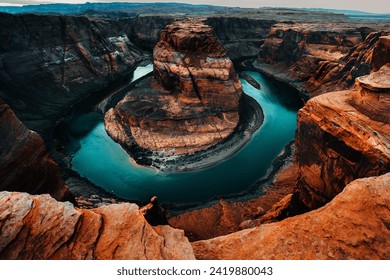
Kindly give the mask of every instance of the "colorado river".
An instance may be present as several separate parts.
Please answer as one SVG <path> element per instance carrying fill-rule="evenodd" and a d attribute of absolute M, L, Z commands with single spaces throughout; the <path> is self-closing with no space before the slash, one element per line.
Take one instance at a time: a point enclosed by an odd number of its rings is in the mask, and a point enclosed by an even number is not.
<path fill-rule="evenodd" d="M 261 105 L 264 115 L 264 121 L 261 127 L 255 132 L 250 141 L 244 147 L 231 157 L 215 165 L 205 169 L 196 171 L 173 173 L 166 173 L 150 168 L 140 166 L 135 164 L 121 146 L 112 140 L 105 131 L 102 113 L 94 112 L 76 114 L 68 124 L 67 132 L 69 141 L 65 142 L 65 147 L 72 156 L 72 169 L 98 186 L 121 197 L 138 201 L 148 201 L 150 197 L 156 195 L 161 203 L 180 204 L 190 204 L 203 203 L 215 198 L 244 192 L 255 183 L 266 175 L 270 168 L 272 162 L 281 152 L 287 143 L 294 138 L 296 127 L 296 118 L 300 103 L 297 95 L 285 90 L 281 90 L 265 76 L 256 72 L 246 72 L 261 85 L 260 91 L 242 79 L 243 91 L 252 97 Z M 145 67 L 137 67 L 133 80 L 152 71 L 152 65 Z"/>

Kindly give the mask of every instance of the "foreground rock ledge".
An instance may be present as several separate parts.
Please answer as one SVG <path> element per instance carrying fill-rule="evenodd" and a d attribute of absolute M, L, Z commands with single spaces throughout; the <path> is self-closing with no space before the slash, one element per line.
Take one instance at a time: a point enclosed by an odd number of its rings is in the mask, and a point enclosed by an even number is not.
<path fill-rule="evenodd" d="M 206 149 L 217 144 L 232 134 L 239 121 L 239 108 L 242 91 L 241 84 L 234 70 L 233 65 L 225 50 L 215 36 L 213 29 L 198 19 L 187 20 L 174 22 L 163 31 L 159 42 L 154 49 L 154 77 L 145 86 L 136 88 L 129 92 L 121 102 L 107 113 L 105 119 L 105 127 L 111 137 L 126 147 L 131 151 L 134 147 L 138 147 L 155 152 L 160 156 L 189 154 Z"/>
<path fill-rule="evenodd" d="M 355 180 L 351 183 L 337 196 L 328 204 L 321 208 L 302 215 L 286 219 L 284 221 L 265 225 L 209 240 L 194 242 L 193 245 L 196 259 L 390 259 L 390 173 L 378 177 L 373 177 Z"/>
<path fill-rule="evenodd" d="M 159 226 L 153 227 L 147 223 L 137 205 L 128 203 L 110 205 L 90 210 L 76 209 L 70 202 L 62 203 L 55 200 L 48 195 L 33 196 L 26 193 L 0 192 L 0 259 L 99 259 L 103 260 L 122 259 L 194 259 L 193 250 L 182 230 L 174 229 L 168 226 Z"/>

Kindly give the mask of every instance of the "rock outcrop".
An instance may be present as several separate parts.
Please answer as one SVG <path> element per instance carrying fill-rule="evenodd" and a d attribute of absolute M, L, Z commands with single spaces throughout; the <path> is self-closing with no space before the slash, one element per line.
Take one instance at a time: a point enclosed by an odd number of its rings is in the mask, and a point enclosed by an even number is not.
<path fill-rule="evenodd" d="M 137 205 L 128 203 L 110 205 L 90 210 L 77 209 L 69 202 L 61 203 L 46 195 L 32 196 L 25 193 L 0 192 L 0 259 L 69 259 L 73 260 L 88 259 L 102 259 L 106 260 L 123 259 L 194 259 L 192 247 L 181 230 L 177 230 L 167 226 L 160 226 L 152 227 L 145 220 Z"/>
<path fill-rule="evenodd" d="M 390 125 L 388 121 L 390 117 L 389 104 L 390 87 L 389 83 L 390 73 L 389 64 L 384 66 L 377 72 L 358 78 L 356 89 L 324 94 L 310 100 L 298 114 L 298 130 L 296 139 L 297 151 L 297 161 L 299 165 L 299 177 L 294 200 L 305 208 L 314 209 L 328 202 L 343 189 L 346 184 L 358 178 L 380 175 L 390 171 Z"/>
<path fill-rule="evenodd" d="M 351 183 L 327 205 L 319 209 L 275 223 L 263 225 L 255 228 L 240 231 L 229 235 L 208 240 L 193 242 L 193 248 L 197 259 L 339 259 L 390 259 L 390 253 L 388 249 L 390 245 L 390 172 L 385 175 L 356 180 Z"/>
<path fill-rule="evenodd" d="M 34 194 L 48 193 L 58 200 L 73 198 L 62 180 L 57 164 L 53 161 L 48 152 L 41 137 L 37 133 L 27 129 L 19 120 L 8 105 L 4 101 L 0 99 L 0 179 L 0 191 L 5 190 L 27 192 Z"/>
<path fill-rule="evenodd" d="M 106 89 L 126 80 L 142 57 L 142 53 L 130 42 L 128 37 L 115 21 L 93 20 L 84 17 L 53 15 L 40 15 L 26 14 L 18 15 L 0 14 L 0 36 L 2 40 L 0 47 L 0 74 L 2 97 L 13 109 L 21 121 L 29 128 L 42 134 L 50 130 L 61 117 L 76 103 L 92 94 L 101 93 Z"/>
<path fill-rule="evenodd" d="M 178 155 L 191 153 L 206 149 L 227 138 L 235 129 L 239 120 L 239 108 L 242 91 L 240 82 L 233 68 L 233 64 L 227 56 L 226 52 L 214 35 L 212 28 L 200 20 L 190 19 L 183 21 L 178 21 L 168 26 L 161 35 L 161 39 L 154 49 L 154 75 L 152 80 L 145 80 L 137 87 L 129 92 L 121 102 L 106 114 L 105 121 L 106 129 L 112 138 L 124 145 L 130 150 L 134 145 L 150 151 L 171 155 Z"/>

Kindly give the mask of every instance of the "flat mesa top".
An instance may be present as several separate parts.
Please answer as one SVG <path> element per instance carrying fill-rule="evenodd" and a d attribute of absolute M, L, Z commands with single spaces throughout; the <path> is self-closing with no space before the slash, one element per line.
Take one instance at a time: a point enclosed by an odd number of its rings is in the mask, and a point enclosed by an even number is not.
<path fill-rule="evenodd" d="M 378 71 L 370 74 L 371 75 L 364 76 L 357 78 L 357 80 L 362 87 L 369 89 L 373 91 L 387 92 L 390 93 L 390 63 L 389 63 L 384 66 Z"/>

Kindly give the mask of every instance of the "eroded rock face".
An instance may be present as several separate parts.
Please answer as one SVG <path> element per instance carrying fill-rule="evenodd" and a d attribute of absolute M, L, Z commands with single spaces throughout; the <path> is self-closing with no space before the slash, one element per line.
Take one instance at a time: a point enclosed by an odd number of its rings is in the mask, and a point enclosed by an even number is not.
<path fill-rule="evenodd" d="M 0 192 L 0 259 L 71 259 L 75 260 L 84 259 L 194 259 L 192 247 L 181 230 L 177 230 L 167 226 L 161 226 L 153 227 L 148 224 L 139 210 L 137 205 L 128 203 L 105 206 L 91 210 L 83 210 L 75 208 L 70 202 L 62 203 L 57 201 L 47 195 L 33 196 L 23 193 Z"/>
<path fill-rule="evenodd" d="M 388 62 L 387 38 L 388 32 L 384 31 L 369 33 L 375 30 L 388 30 L 388 26 L 365 26 L 348 23 L 338 25 L 331 23 L 327 24 L 301 23 L 296 25 L 284 24 L 276 24 L 270 31 L 269 35 L 260 49 L 258 60 L 255 66 L 280 79 L 298 88 L 307 99 L 325 92 L 346 89 L 353 85 L 357 77 L 368 74 L 372 71 L 377 70 Z"/>
<path fill-rule="evenodd" d="M 242 91 L 240 82 L 233 68 L 233 64 L 227 56 L 226 52 L 215 36 L 211 27 L 205 24 L 200 20 L 186 20 L 176 22 L 170 25 L 162 32 L 160 40 L 154 50 L 154 75 L 152 81 L 146 80 L 137 87 L 129 92 L 126 96 L 114 109 L 109 111 L 105 118 L 105 124 L 108 132 L 114 139 L 130 148 L 134 144 L 149 151 L 162 152 L 177 155 L 191 153 L 205 149 L 214 145 L 228 137 L 235 129 L 239 120 L 239 107 Z"/>
<path fill-rule="evenodd" d="M 390 172 L 386 175 L 356 180 L 351 183 L 337 196 L 328 204 L 320 209 L 275 223 L 263 225 L 252 229 L 243 230 L 229 235 L 193 243 L 196 259 L 389 259 L 390 233 L 389 229 L 390 217 Z"/>
<path fill-rule="evenodd" d="M 27 129 L 19 120 L 8 105 L 4 101 L 0 99 L 0 179 L 0 190 L 19 191 L 28 192 L 33 194 L 48 193 L 59 200 L 66 199 L 71 199 L 71 196 L 61 177 L 57 164 L 53 161 L 48 152 L 41 137 L 37 133 Z"/>
<path fill-rule="evenodd" d="M 377 71 L 384 65 L 390 61 L 390 38 L 387 32 L 373 32 L 368 34 L 365 40 L 350 49 L 348 53 L 338 61 L 327 61 L 325 60 L 318 63 L 319 67 L 311 78 L 307 81 L 305 85 L 307 89 L 315 94 L 328 91 L 342 90 L 350 87 L 355 83 L 355 79 L 361 76 L 368 75 L 373 71 Z"/>
<path fill-rule="evenodd" d="M 390 63 L 388 63 L 380 69 L 380 70 L 369 75 L 357 78 L 357 83 L 358 87 L 357 90 L 353 91 L 354 97 L 353 95 L 352 103 L 357 109 L 374 120 L 385 123 L 390 124 L 390 115 L 389 111 L 390 107 Z M 390 42 L 390 35 L 389 37 L 389 44 Z M 390 44 L 389 46 L 389 52 L 390 50 Z M 390 62 L 390 56 L 389 59 Z"/>
<path fill-rule="evenodd" d="M 3 92 L 1 96 L 13 109 L 22 122 L 29 128 L 40 133 L 46 132 L 55 125 L 56 121 L 66 113 L 74 104 L 90 95 L 101 91 L 121 81 L 123 82 L 134 69 L 142 54 L 129 40 L 127 36 L 115 22 L 103 20 L 91 20 L 85 17 L 50 15 L 39 15 L 27 14 L 18 15 L 0 14 L 0 35 L 2 42 L 0 49 L 0 70 L 1 88 Z"/>
<path fill-rule="evenodd" d="M 390 91 L 388 82 L 390 78 L 389 66 L 387 65 L 370 75 L 358 78 L 356 90 L 336 92 L 321 95 L 311 100 L 298 113 L 298 131 L 296 140 L 297 148 L 297 160 L 299 164 L 299 176 L 296 193 L 298 201 L 309 209 L 313 209 L 328 202 L 343 189 L 346 184 L 358 178 L 380 175 L 390 171 L 390 125 L 388 121 L 390 117 L 388 98 Z"/>

